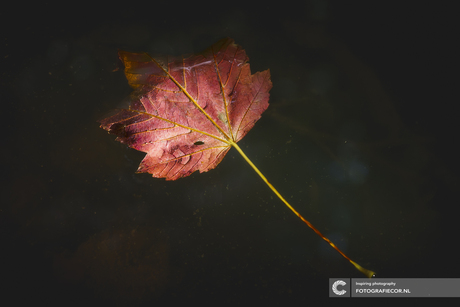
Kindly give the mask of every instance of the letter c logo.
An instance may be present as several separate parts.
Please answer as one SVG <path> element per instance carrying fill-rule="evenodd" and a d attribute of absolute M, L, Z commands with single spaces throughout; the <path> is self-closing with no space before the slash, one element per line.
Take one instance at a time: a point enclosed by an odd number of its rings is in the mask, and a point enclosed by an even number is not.
<path fill-rule="evenodd" d="M 348 291 L 344 290 L 339 290 L 338 291 L 337 286 L 345 286 L 346 284 L 347 283 L 342 280 L 336 280 L 332 286 L 332 291 L 337 295 L 343 295 Z"/>

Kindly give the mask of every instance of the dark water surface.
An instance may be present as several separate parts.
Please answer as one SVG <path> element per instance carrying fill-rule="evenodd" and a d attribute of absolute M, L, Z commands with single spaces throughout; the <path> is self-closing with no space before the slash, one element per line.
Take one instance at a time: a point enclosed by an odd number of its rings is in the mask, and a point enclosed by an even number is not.
<path fill-rule="evenodd" d="M 117 59 L 117 50 L 177 55 L 201 51 L 223 37 L 231 37 L 245 49 L 250 58 L 252 73 L 270 68 L 273 84 L 268 111 L 239 144 L 280 193 L 302 214 L 356 262 L 378 273 L 378 277 L 401 278 L 460 277 L 457 250 L 458 235 L 457 216 L 459 180 L 456 142 L 458 127 L 455 109 L 459 99 L 448 95 L 452 87 L 453 19 L 450 8 L 362 1 L 351 4 L 312 0 L 296 6 L 263 4 L 259 7 L 245 7 L 227 3 L 208 7 L 193 2 L 187 5 L 127 4 L 98 11 L 86 7 L 58 8 L 45 4 L 2 12 L 1 96 L 3 125 L 2 168 L 2 201 L 0 215 L 2 297 L 13 297 L 18 303 L 45 302 L 48 306 L 87 305 L 146 305 L 196 302 L 206 305 L 294 304 L 328 304 L 328 277 L 363 277 L 357 270 L 306 226 L 280 202 L 233 148 L 216 170 L 171 182 L 135 172 L 144 155 L 119 143 L 96 123 L 113 109 L 124 105 L 131 91 Z M 375 300 L 364 303 L 387 303 Z"/>

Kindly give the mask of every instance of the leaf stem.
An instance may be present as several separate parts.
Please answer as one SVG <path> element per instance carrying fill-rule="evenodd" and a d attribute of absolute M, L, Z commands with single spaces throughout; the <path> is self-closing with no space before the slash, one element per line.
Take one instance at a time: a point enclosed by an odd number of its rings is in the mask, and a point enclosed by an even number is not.
<path fill-rule="evenodd" d="M 375 272 L 366 269 L 360 266 L 360 265 L 353 261 L 347 256 L 333 243 L 326 237 L 308 221 L 299 214 L 282 196 L 266 178 L 252 162 L 245 154 L 239 146 L 235 142 L 231 141 L 230 143 L 242 156 L 256 172 L 269 187 L 288 208 L 295 214 L 304 222 L 317 234 L 327 242 L 345 258 L 357 268 L 361 272 L 369 278 L 373 277 L 375 274 Z"/>

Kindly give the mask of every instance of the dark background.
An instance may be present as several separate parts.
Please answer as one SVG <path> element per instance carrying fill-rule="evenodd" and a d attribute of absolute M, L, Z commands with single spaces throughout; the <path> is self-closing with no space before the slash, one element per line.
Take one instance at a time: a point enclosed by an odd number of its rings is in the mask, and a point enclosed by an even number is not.
<path fill-rule="evenodd" d="M 302 4 L 266 3 L 256 6 L 234 3 L 153 3 L 132 2 L 100 8 L 81 4 L 9 4 L 1 13 L 1 99 L 3 125 L 1 158 L 2 174 L 2 200 L 0 218 L 2 299 L 14 299 L 16 303 L 39 302 L 52 306 L 93 304 L 104 305 L 148 305 L 180 302 L 218 305 L 331 303 L 338 300 L 328 299 L 328 277 L 364 277 L 284 206 L 233 149 L 215 170 L 171 182 L 134 173 L 144 154 L 125 147 L 99 127 L 96 121 L 122 105 L 131 92 L 117 58 L 117 50 L 177 55 L 201 51 L 223 37 L 231 37 L 247 51 L 253 72 L 270 69 L 273 83 L 269 109 L 239 145 L 279 191 L 303 215 L 358 263 L 377 272 L 377 277 L 400 278 L 460 277 L 458 260 L 457 193 L 459 188 L 457 98 L 450 95 L 458 80 L 453 48 L 458 38 L 454 9 L 440 2 L 428 4 L 414 2 L 310 0 Z M 361 303 L 388 304 L 389 300 L 360 300 Z M 355 305 L 358 299 L 347 299 Z"/>

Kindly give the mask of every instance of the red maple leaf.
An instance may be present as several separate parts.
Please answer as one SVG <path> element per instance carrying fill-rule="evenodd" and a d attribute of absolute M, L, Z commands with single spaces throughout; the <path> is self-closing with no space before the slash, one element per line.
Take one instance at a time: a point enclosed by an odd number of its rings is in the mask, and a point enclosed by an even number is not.
<path fill-rule="evenodd" d="M 145 53 L 133 53 L 120 51 L 119 55 L 125 66 L 125 73 L 129 83 L 135 89 L 129 109 L 124 109 L 115 115 L 101 121 L 101 127 L 113 134 L 118 135 L 117 140 L 147 154 L 136 171 L 150 173 L 155 177 L 173 180 L 190 175 L 193 171 L 205 172 L 216 167 L 224 157 L 230 148 L 245 136 L 268 106 L 269 92 L 272 86 L 269 70 L 251 75 L 250 66 L 245 51 L 228 38 L 216 43 L 202 53 L 184 57 L 151 57 Z"/>
<path fill-rule="evenodd" d="M 232 146 L 236 149 L 288 208 L 366 276 L 371 277 L 375 274 L 355 263 L 305 219 L 288 203 L 249 159 L 237 144 L 247 133 L 268 107 L 269 91 L 272 86 L 269 70 L 251 75 L 248 59 L 244 50 L 228 38 L 218 42 L 200 54 L 178 57 L 152 57 L 145 53 L 132 53 L 120 51 L 119 55 L 125 66 L 125 73 L 129 83 L 136 91 L 132 94 L 130 109 L 122 109 L 115 115 L 100 121 L 102 128 L 117 136 L 117 140 L 147 154 L 140 164 L 138 171 L 150 173 L 155 177 L 173 180 L 188 176 L 195 171 L 205 172 L 216 167 L 221 161 Z"/>

